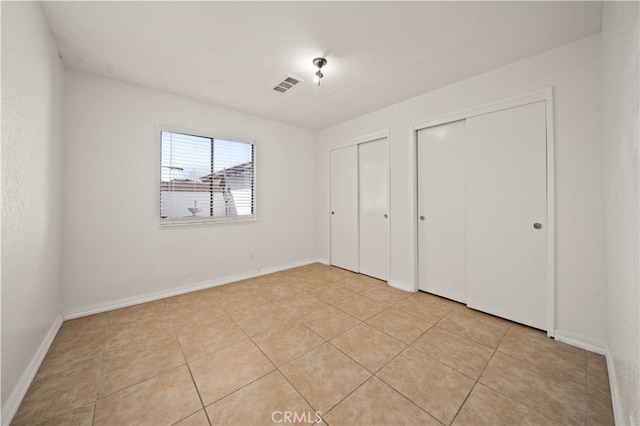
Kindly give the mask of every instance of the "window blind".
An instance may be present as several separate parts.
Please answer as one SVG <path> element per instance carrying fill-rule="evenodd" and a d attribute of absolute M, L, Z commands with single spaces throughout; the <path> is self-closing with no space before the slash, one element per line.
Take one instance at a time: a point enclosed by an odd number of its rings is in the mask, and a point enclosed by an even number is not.
<path fill-rule="evenodd" d="M 164 223 L 246 220 L 255 218 L 255 144 L 167 131 L 161 131 L 160 188 L 160 219 Z"/>

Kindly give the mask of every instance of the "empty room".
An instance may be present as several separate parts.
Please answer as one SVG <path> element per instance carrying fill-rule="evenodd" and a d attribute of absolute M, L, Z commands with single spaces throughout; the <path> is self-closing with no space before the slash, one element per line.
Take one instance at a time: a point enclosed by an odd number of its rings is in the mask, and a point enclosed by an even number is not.
<path fill-rule="evenodd" d="M 470 2 L 82 1 L 1 1 L 1 19 L 1 292 L 1 425 L 290 425 L 640 425 L 639 1 Z"/>

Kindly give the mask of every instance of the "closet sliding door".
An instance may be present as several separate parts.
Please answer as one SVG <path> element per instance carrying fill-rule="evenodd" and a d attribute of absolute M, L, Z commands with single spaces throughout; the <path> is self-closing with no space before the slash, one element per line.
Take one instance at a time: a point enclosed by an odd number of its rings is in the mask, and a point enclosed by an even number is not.
<path fill-rule="evenodd" d="M 514 106 L 469 114 L 463 119 L 417 130 L 418 178 L 418 262 L 419 289 L 464 303 L 472 308 L 553 333 L 553 246 L 548 240 L 553 238 L 551 222 L 553 211 L 549 204 L 553 186 L 548 180 L 548 159 L 552 158 L 552 147 L 547 140 L 547 100 L 534 100 Z"/>
<path fill-rule="evenodd" d="M 388 227 L 389 197 L 388 143 L 386 137 L 374 141 L 358 144 L 359 160 L 358 165 L 359 177 L 359 257 L 360 273 L 386 281 L 388 277 L 388 248 L 389 244 Z"/>
<path fill-rule="evenodd" d="M 466 247 L 465 220 L 465 121 L 461 120 L 419 130 L 417 137 L 419 210 L 418 233 L 419 289 L 434 294 L 464 303 L 466 302 L 466 262 L 465 253 Z"/>
<path fill-rule="evenodd" d="M 541 329 L 547 329 L 547 241 L 546 118 L 545 103 L 542 101 L 472 117 L 467 119 L 466 213 L 467 245 L 467 302 L 470 307 Z"/>
<path fill-rule="evenodd" d="M 342 268 L 361 273 L 386 281 L 388 277 L 389 235 L 389 169 L 388 138 L 377 139 L 330 151 L 330 234 L 331 264 Z"/>
<path fill-rule="evenodd" d="M 359 225 L 358 208 L 358 154 L 357 145 L 334 150 L 330 151 L 330 248 L 331 264 L 355 272 L 359 272 L 359 252 L 358 229 Z"/>

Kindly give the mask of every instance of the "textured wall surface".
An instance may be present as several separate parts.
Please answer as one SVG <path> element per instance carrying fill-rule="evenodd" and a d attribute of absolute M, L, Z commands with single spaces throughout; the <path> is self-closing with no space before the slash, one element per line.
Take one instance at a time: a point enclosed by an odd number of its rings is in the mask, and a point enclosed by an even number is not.
<path fill-rule="evenodd" d="M 619 399 L 616 414 L 616 424 L 640 425 L 640 328 L 639 221 L 639 93 L 639 2 L 605 2 L 603 12 L 603 125 L 605 184 L 607 251 L 608 317 L 610 353 L 614 367 Z"/>
<path fill-rule="evenodd" d="M 61 277 L 62 255 L 61 216 L 62 198 L 62 121 L 64 78 L 64 70 L 38 2 L 2 2 L 2 257 L 2 362 L 2 401 L 3 409 L 62 309 L 62 290 Z"/>
<path fill-rule="evenodd" d="M 64 274 L 65 311 L 76 311 L 170 291 L 230 277 L 317 259 L 316 247 L 314 131 L 288 125 L 121 82 L 68 70 L 66 82 L 67 89 L 65 173 Z M 160 143 L 158 127 L 163 125 L 208 135 L 243 140 L 256 140 L 256 186 L 257 222 L 167 227 L 159 226 L 159 171 Z"/>

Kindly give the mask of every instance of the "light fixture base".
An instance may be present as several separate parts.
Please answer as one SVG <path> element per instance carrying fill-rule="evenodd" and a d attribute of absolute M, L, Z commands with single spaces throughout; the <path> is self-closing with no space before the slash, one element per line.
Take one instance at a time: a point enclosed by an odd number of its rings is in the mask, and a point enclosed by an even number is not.
<path fill-rule="evenodd" d="M 319 68 L 321 68 L 327 64 L 327 60 L 326 59 L 322 57 L 319 57 L 312 60 L 313 65 Z"/>

